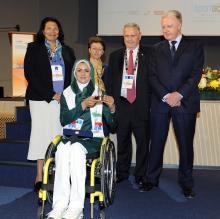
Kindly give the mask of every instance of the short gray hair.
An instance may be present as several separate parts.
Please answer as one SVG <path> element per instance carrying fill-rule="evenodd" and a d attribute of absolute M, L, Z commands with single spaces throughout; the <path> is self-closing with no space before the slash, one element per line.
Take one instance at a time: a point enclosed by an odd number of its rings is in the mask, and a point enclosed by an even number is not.
<path fill-rule="evenodd" d="M 132 28 L 136 28 L 140 33 L 140 26 L 138 24 L 134 23 L 128 23 L 124 25 L 123 30 L 128 27 Z"/>
<path fill-rule="evenodd" d="M 181 24 L 182 22 L 182 14 L 177 10 L 170 10 L 166 12 L 165 13 L 162 17 L 162 19 L 166 17 L 173 16 L 180 21 Z"/>

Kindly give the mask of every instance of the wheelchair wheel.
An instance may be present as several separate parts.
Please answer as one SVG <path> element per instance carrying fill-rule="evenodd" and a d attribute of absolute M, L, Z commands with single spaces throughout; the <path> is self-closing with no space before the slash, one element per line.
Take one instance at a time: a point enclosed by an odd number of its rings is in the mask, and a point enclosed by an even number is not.
<path fill-rule="evenodd" d="M 99 219 L 106 219 L 105 211 L 103 210 L 102 209 L 99 213 Z"/>
<path fill-rule="evenodd" d="M 53 189 L 52 189 L 54 183 L 55 171 L 55 161 L 51 162 L 48 168 L 48 188 L 51 188 L 47 190 L 47 200 L 51 205 L 53 201 Z M 57 140 L 56 138 L 55 141 L 51 142 L 51 144 L 49 145 L 45 155 L 44 164 L 49 158 L 53 158 L 55 157 L 55 153 L 57 148 L 57 146 L 59 143 L 61 138 L 57 136 Z M 43 171 L 44 173 L 44 170 Z"/>
<path fill-rule="evenodd" d="M 38 206 L 37 213 L 37 218 L 40 219 L 44 219 L 45 218 L 44 211 L 44 203 L 42 203 L 42 204 Z"/>
<path fill-rule="evenodd" d="M 114 197 L 115 193 L 116 181 L 116 159 L 114 143 L 108 139 L 106 145 L 103 145 L 102 153 L 101 168 L 101 176 L 102 174 L 101 181 L 101 192 L 103 193 L 104 197 L 104 206 L 107 207 L 112 204 Z"/>

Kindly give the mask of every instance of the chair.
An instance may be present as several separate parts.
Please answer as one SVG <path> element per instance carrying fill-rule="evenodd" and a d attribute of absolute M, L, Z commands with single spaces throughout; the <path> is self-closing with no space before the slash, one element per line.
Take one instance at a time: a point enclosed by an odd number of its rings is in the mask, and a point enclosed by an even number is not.
<path fill-rule="evenodd" d="M 105 212 L 105 208 L 112 204 L 114 199 L 116 184 L 116 159 L 114 143 L 108 138 L 110 137 L 105 137 L 102 142 L 100 152 L 93 154 L 88 154 L 86 158 L 87 162 L 87 171 L 86 188 L 86 192 L 90 198 L 90 218 L 93 219 L 94 217 L 94 204 L 96 200 L 98 200 L 99 206 L 99 219 L 106 219 Z M 53 186 L 55 175 L 56 168 L 55 159 L 55 155 L 57 147 L 61 140 L 63 136 L 56 136 L 51 143 L 48 148 L 45 157 L 43 171 L 43 177 L 42 186 L 39 192 L 39 197 L 38 218 L 41 219 L 45 218 L 44 210 L 46 201 L 52 204 L 53 198 Z"/>

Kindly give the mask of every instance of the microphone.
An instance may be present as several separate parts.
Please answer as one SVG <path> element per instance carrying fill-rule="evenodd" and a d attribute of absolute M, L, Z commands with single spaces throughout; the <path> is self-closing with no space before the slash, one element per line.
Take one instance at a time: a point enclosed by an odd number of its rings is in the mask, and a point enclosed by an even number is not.
<path fill-rule="evenodd" d="M 15 27 L 15 28 L 19 33 L 20 29 L 20 25 L 18 23 Z"/>

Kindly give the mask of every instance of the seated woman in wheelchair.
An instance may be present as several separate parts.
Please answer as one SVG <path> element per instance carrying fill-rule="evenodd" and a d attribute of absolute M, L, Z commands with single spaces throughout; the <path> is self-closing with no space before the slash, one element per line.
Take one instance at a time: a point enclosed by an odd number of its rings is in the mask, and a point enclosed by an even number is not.
<path fill-rule="evenodd" d="M 71 85 L 65 89 L 61 97 L 61 116 L 60 114 L 61 124 L 66 128 L 71 128 L 74 130 L 84 131 L 85 137 L 81 138 L 75 138 L 75 140 L 64 139 L 58 144 L 55 156 L 56 168 L 54 185 L 53 202 L 52 210 L 48 215 L 48 219 L 56 219 L 60 218 L 67 219 L 77 219 L 83 217 L 83 213 L 85 194 L 86 166 L 86 154 L 96 152 L 100 150 L 101 142 L 105 135 L 105 131 L 110 127 L 115 127 L 115 108 L 114 99 L 110 96 L 105 95 L 97 100 L 98 88 L 95 84 L 93 66 L 86 60 L 83 59 L 76 62 L 73 69 L 73 73 Z M 89 137 L 92 132 L 93 138 Z"/>

